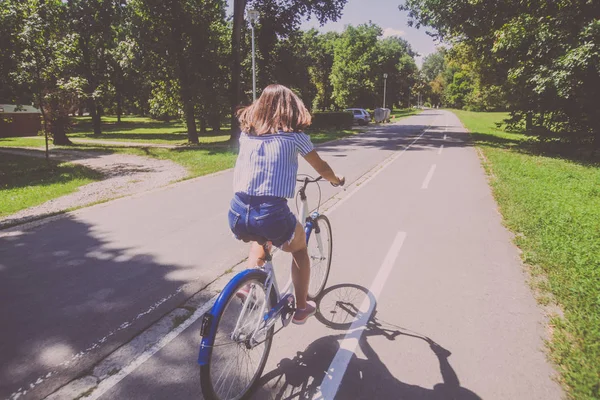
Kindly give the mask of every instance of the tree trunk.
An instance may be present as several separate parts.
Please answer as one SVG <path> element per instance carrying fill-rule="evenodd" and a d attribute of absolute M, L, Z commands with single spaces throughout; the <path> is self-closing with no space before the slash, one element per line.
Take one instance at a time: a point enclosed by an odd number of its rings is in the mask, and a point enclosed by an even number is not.
<path fill-rule="evenodd" d="M 184 111 L 188 136 L 188 142 L 192 144 L 197 144 L 199 143 L 197 130 L 194 112 L 194 105 L 191 99 L 190 100 L 188 95 L 184 95 Z M 188 92 L 185 89 L 184 92 Z"/>
<path fill-rule="evenodd" d="M 234 0 L 234 6 L 233 25 L 231 42 L 232 48 L 231 86 L 230 88 L 231 92 L 230 105 L 231 103 L 231 131 L 230 142 L 237 143 L 240 134 L 239 123 L 236 115 L 237 109 L 240 103 L 240 78 L 241 70 L 240 51 L 242 27 L 244 22 L 244 11 L 246 6 L 247 0 Z"/>
<path fill-rule="evenodd" d="M 200 132 L 201 134 L 205 134 L 207 130 L 206 118 L 205 117 L 201 117 L 199 121 L 200 123 Z"/>
<path fill-rule="evenodd" d="M 69 139 L 66 134 L 66 127 L 68 126 L 69 120 L 68 115 L 58 115 L 60 116 L 55 116 L 51 122 L 51 130 L 53 138 L 53 144 L 58 145 L 70 145 L 73 143 Z"/>
<path fill-rule="evenodd" d="M 98 111 L 98 108 L 94 99 L 90 99 L 89 104 L 89 109 L 90 115 L 92 119 L 92 123 L 94 132 L 93 131 L 94 135 L 101 135 L 101 117 Z"/>
<path fill-rule="evenodd" d="M 117 122 L 120 123 L 121 123 L 122 105 L 122 98 L 121 93 L 117 88 L 117 106 L 116 110 L 117 116 Z"/>
<path fill-rule="evenodd" d="M 177 62 L 178 78 L 180 89 L 180 94 L 184 109 L 184 114 L 186 122 L 188 142 L 192 144 L 199 144 L 198 135 L 195 118 L 195 99 L 193 95 L 193 75 L 191 76 L 184 54 L 184 44 L 183 46 L 184 37 L 181 28 L 178 24 L 174 24 L 172 28 L 172 35 L 174 42 L 173 50 Z M 176 7 L 172 11 L 172 17 L 176 22 L 183 11 L 178 7 L 179 3 L 175 2 Z"/>
<path fill-rule="evenodd" d="M 58 127 L 52 129 L 53 143 L 55 145 L 71 145 L 73 144 L 69 139 L 66 134 L 66 129 L 62 126 L 56 126 Z"/>
<path fill-rule="evenodd" d="M 213 131 L 214 132 L 220 132 L 221 130 L 221 125 L 220 118 L 221 120 L 219 113 L 215 113 L 209 116 L 209 124 Z"/>
<path fill-rule="evenodd" d="M 532 130 L 533 126 L 533 113 L 531 112 L 527 112 L 526 117 L 526 126 L 525 128 L 527 132 L 530 132 Z"/>

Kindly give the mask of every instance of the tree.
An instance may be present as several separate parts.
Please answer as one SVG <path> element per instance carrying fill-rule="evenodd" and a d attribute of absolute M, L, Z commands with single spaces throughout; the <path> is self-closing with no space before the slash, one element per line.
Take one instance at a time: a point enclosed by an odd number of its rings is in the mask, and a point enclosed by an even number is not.
<path fill-rule="evenodd" d="M 335 51 L 331 77 L 333 88 L 332 96 L 336 105 L 341 108 L 356 106 L 366 107 L 375 104 L 375 92 L 376 84 L 372 70 L 373 66 L 377 64 L 377 39 L 382 33 L 381 27 L 370 23 L 360 25 L 356 27 L 349 25 L 335 42 Z"/>
<path fill-rule="evenodd" d="M 18 54 L 15 78 L 16 84 L 22 87 L 27 87 L 33 101 L 41 110 L 44 122 L 44 129 L 52 134 L 54 144 L 71 144 L 66 135 L 66 130 L 68 126 L 68 114 L 71 110 L 73 100 L 81 96 L 83 82 L 75 76 L 75 66 L 74 62 L 76 51 L 74 44 L 73 36 L 64 31 L 64 21 L 66 20 L 67 6 L 61 0 L 27 0 L 18 3 L 19 11 L 23 17 L 22 25 L 18 37 L 19 42 L 18 47 L 23 50 Z"/>
<path fill-rule="evenodd" d="M 335 41 L 339 38 L 339 34 L 335 32 L 328 32 L 324 34 L 320 34 L 314 28 L 304 33 L 304 40 L 307 46 L 308 52 L 302 56 L 309 61 L 308 72 L 311 82 L 314 86 L 315 90 L 315 96 L 312 103 L 312 108 L 324 111 L 330 109 L 332 105 L 332 97 L 333 87 L 330 78 L 334 60 L 334 53 Z"/>
<path fill-rule="evenodd" d="M 19 35 L 22 29 L 23 19 L 23 7 L 19 7 L 17 3 L 13 0 L 0 0 L 0 103 L 13 103 L 20 104 L 29 100 L 27 94 L 26 87 L 18 85 L 15 75 L 18 68 L 19 54 L 22 54 L 23 48 L 22 49 L 23 42 L 19 39 Z"/>
<path fill-rule="evenodd" d="M 415 53 L 407 42 L 399 37 L 391 37 L 383 39 L 379 39 L 382 33 L 381 27 L 370 23 L 354 27 L 349 25 L 335 41 L 334 48 L 334 58 L 331 75 L 331 80 L 333 88 L 332 96 L 335 103 L 338 107 L 343 108 L 354 106 L 369 107 L 381 107 L 383 99 L 384 82 L 383 73 L 388 74 L 386 104 L 392 106 L 408 100 L 409 92 L 414 84 L 414 75 L 417 69 L 414 59 Z"/>
<path fill-rule="evenodd" d="M 600 28 L 600 2 L 579 0 L 552 1 L 534 0 L 525 2 L 516 0 L 502 2 L 459 0 L 450 3 L 433 0 L 406 0 L 400 9 L 409 10 L 410 24 L 424 25 L 434 28 L 437 36 L 458 42 L 465 43 L 472 47 L 479 60 L 480 82 L 485 86 L 500 86 L 506 95 L 515 121 L 526 120 L 530 129 L 535 121 L 537 133 L 543 135 L 560 135 L 568 140 L 583 143 L 592 143 L 596 150 L 600 149 L 600 115 L 595 97 L 600 89 Z"/>
<path fill-rule="evenodd" d="M 259 43 L 263 60 L 260 66 L 264 69 L 263 80 L 268 78 L 269 64 L 278 37 L 286 37 L 291 33 L 296 32 L 303 18 L 315 16 L 322 25 L 329 20 L 336 21 L 341 15 L 341 11 L 348 0 L 299 0 L 291 2 L 284 0 L 233 0 L 233 25 L 231 35 L 231 82 L 230 86 L 231 122 L 232 132 L 231 141 L 236 141 L 239 134 L 238 122 L 235 114 L 243 96 L 240 82 L 241 68 L 241 54 L 242 34 L 244 23 L 244 13 L 248 2 L 254 8 L 262 11 L 258 28 L 260 37 Z"/>
<path fill-rule="evenodd" d="M 189 143 L 199 143 L 195 115 L 200 114 L 201 119 L 206 118 L 207 112 L 205 106 L 198 107 L 198 102 L 202 101 L 207 105 L 216 90 L 223 90 L 210 84 L 218 74 L 222 60 L 219 47 L 225 27 L 224 0 L 171 0 L 167 1 L 153 0 L 133 0 L 128 4 L 132 7 L 134 21 L 138 34 L 137 39 L 144 50 L 144 54 L 152 59 L 154 77 L 165 82 L 176 82 L 187 128 Z"/>
<path fill-rule="evenodd" d="M 86 80 L 85 89 L 89 111 L 95 135 L 101 135 L 101 118 L 99 103 L 108 83 L 108 72 L 110 49 L 114 43 L 114 26 L 116 16 L 120 6 L 120 2 L 116 0 L 70 0 L 66 3 L 68 7 L 68 20 L 71 25 L 67 27 L 74 35 L 77 52 L 77 73 Z"/>
<path fill-rule="evenodd" d="M 437 51 L 427 56 L 423 60 L 423 64 L 421 70 L 426 80 L 430 82 L 434 81 L 446 68 L 445 58 L 448 51 L 444 48 L 439 48 Z"/>
<path fill-rule="evenodd" d="M 312 63 L 314 62 L 311 50 L 311 43 L 303 31 L 297 31 L 286 38 L 278 41 L 274 53 L 271 82 L 276 82 L 289 87 L 293 90 L 301 97 L 308 108 L 311 108 L 312 104 L 317 92 L 316 86 L 312 79 L 311 72 Z"/>
<path fill-rule="evenodd" d="M 386 107 L 391 108 L 407 99 L 409 89 L 414 81 L 414 75 L 417 71 L 417 67 L 413 57 L 416 55 L 407 41 L 399 37 L 389 37 L 377 42 L 378 61 L 372 67 L 373 78 L 376 82 L 377 94 L 378 99 L 383 99 L 383 87 L 384 83 L 382 77 L 384 73 L 388 74 L 387 82 L 386 103 Z"/>

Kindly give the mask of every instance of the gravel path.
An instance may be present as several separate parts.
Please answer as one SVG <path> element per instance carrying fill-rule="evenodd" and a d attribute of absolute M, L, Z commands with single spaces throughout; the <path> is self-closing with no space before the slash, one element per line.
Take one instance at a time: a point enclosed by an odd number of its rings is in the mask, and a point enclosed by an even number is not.
<path fill-rule="evenodd" d="M 172 182 L 186 177 L 188 173 L 185 168 L 169 160 L 161 160 L 125 154 L 116 154 L 94 153 L 65 150 L 52 150 L 51 158 L 65 161 L 91 168 L 100 172 L 104 175 L 105 179 L 82 186 L 75 192 L 46 202 L 40 205 L 23 210 L 9 216 L 0 218 L 0 229 L 7 226 L 23 223 L 70 209 L 87 205 L 101 201 L 138 193 L 164 186 Z M 0 152 L 37 157 L 45 157 L 44 152 L 36 149 L 9 149 L 3 148 Z"/>

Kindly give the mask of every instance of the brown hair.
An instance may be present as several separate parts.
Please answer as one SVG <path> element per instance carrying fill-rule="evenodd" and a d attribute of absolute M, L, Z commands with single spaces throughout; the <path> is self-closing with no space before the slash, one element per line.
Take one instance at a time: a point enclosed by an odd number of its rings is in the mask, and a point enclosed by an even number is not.
<path fill-rule="evenodd" d="M 287 132 L 301 132 L 311 124 L 311 116 L 300 98 L 288 88 L 282 85 L 277 84 L 273 84 L 266 87 L 257 101 L 251 105 L 240 110 L 237 113 L 242 131 L 250 135 L 259 135 L 276 133 L 280 131 Z"/>

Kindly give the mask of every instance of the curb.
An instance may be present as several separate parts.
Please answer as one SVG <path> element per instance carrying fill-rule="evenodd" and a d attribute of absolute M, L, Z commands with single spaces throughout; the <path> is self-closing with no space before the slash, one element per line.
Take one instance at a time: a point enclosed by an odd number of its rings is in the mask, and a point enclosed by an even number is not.
<path fill-rule="evenodd" d="M 88 375 L 78 377 L 60 388 L 44 399 L 51 400 L 81 399 L 94 400 L 99 398 L 126 377 L 134 370 L 172 341 L 176 336 L 195 322 L 206 312 L 211 308 L 221 290 L 229 281 L 232 275 L 245 268 L 246 258 L 221 275 L 207 286 L 196 293 L 183 304 L 170 312 L 155 323 L 97 363 Z M 325 211 L 332 211 L 339 204 L 343 204 L 345 198 L 351 196 L 355 189 L 396 159 L 402 151 L 396 151 L 368 170 L 343 190 L 325 201 L 320 207 Z M 340 138 L 319 145 L 344 140 L 348 138 Z M 156 189 L 154 190 L 164 190 L 172 185 Z M 224 170 L 211 175 L 224 173 L 229 170 Z M 208 175 L 191 180 L 204 178 Z M 421 131 L 427 130 L 428 126 Z"/>
<path fill-rule="evenodd" d="M 231 275 L 244 269 L 245 259 L 225 272 L 203 289 L 197 292 L 184 303 L 167 314 L 155 323 L 97 363 L 89 370 L 87 375 L 81 376 L 63 386 L 44 398 L 46 400 L 58 400 L 97 399 L 126 377 L 135 369 L 168 344 L 178 335 L 204 315 L 212 306 L 221 290 L 231 278 Z"/>

